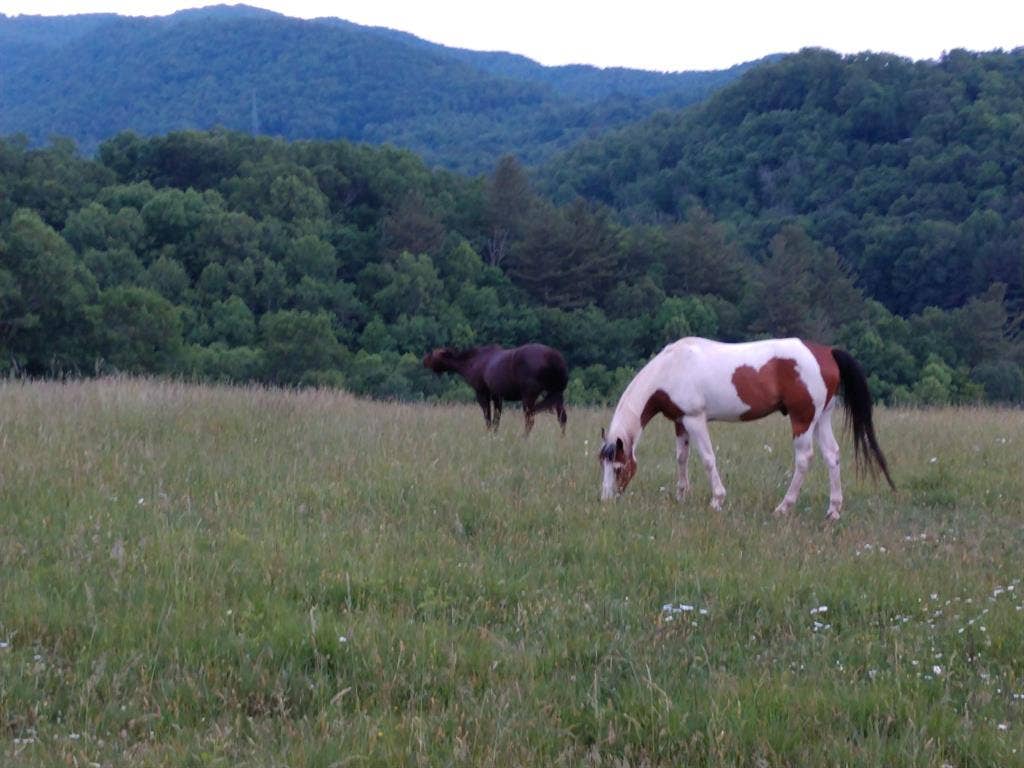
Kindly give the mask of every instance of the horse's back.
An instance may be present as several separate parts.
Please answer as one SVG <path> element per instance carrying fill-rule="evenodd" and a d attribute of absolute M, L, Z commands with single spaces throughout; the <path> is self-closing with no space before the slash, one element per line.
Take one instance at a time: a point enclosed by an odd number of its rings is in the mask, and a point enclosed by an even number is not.
<path fill-rule="evenodd" d="M 666 391 L 684 412 L 703 413 L 711 420 L 734 421 L 756 419 L 777 411 L 798 411 L 812 416 L 829 400 L 836 389 L 827 362 L 831 360 L 830 348 L 819 345 L 810 345 L 797 338 L 772 339 L 752 342 L 728 343 L 688 336 L 665 347 L 660 355 L 659 377 L 667 383 Z"/>
<path fill-rule="evenodd" d="M 512 349 L 508 349 L 495 353 L 489 362 L 486 371 L 487 382 L 491 389 L 506 399 L 515 400 L 521 399 L 524 390 L 559 392 L 564 390 L 568 382 L 568 370 L 563 356 L 556 350 L 546 345 L 535 343 L 531 343 Z"/>
<path fill-rule="evenodd" d="M 568 367 L 561 353 L 557 350 L 546 345 L 534 343 L 525 345 L 519 348 L 517 358 L 523 360 L 523 375 L 536 377 L 545 391 L 563 391 L 568 384 Z"/>

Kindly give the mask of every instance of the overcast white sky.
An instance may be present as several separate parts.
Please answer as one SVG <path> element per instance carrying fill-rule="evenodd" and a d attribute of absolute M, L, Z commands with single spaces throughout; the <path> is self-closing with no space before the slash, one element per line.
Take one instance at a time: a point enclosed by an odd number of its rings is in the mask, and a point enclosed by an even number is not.
<path fill-rule="evenodd" d="M 522 54 L 546 65 L 577 63 L 669 71 L 722 68 L 771 53 L 794 51 L 811 45 L 848 53 L 870 50 L 892 52 L 915 59 L 936 58 L 953 47 L 974 50 L 1010 49 L 1024 45 L 1024 2 L 1020 0 L 930 0 L 866 0 L 838 3 L 827 0 L 622 0 L 614 3 L 597 0 L 389 0 L 251 0 L 252 5 L 303 18 L 334 16 L 358 23 L 399 29 L 437 43 L 477 50 L 502 50 Z M 185 0 L 0 0 L 0 13 L 56 15 L 110 11 L 127 15 L 165 15 L 184 8 L 215 4 Z"/>

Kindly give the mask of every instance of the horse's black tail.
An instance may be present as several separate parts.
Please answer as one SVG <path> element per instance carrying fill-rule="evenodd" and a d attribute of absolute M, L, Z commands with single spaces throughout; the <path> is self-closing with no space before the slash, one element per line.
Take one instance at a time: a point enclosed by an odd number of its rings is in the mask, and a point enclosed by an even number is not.
<path fill-rule="evenodd" d="M 878 444 L 874 431 L 872 413 L 873 409 L 871 396 L 866 377 L 860 365 L 849 353 L 839 349 L 832 349 L 832 355 L 839 369 L 846 414 L 846 422 L 853 430 L 855 464 L 859 472 L 865 468 L 873 474 L 878 470 L 882 472 L 891 488 L 897 490 L 889 473 L 886 460 Z"/>
<path fill-rule="evenodd" d="M 542 412 L 548 410 L 553 411 L 556 415 L 560 424 L 564 427 L 567 420 L 564 404 L 564 398 L 562 390 L 555 392 L 548 392 L 541 400 L 537 402 L 534 408 L 535 412 Z"/>

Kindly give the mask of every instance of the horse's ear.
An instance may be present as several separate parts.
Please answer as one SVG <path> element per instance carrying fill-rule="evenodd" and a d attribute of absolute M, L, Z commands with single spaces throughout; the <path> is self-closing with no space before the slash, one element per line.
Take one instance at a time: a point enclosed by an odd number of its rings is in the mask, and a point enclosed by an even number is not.
<path fill-rule="evenodd" d="M 606 434 L 605 429 L 603 426 L 600 433 L 602 442 L 606 441 Z"/>

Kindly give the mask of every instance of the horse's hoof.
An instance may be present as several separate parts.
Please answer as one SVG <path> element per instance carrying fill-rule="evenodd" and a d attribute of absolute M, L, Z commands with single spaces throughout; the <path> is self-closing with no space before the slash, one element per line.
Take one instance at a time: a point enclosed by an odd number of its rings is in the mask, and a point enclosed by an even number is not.
<path fill-rule="evenodd" d="M 685 502 L 689 494 L 689 489 L 677 489 L 675 497 L 678 502 Z"/>
<path fill-rule="evenodd" d="M 784 504 L 780 503 L 773 511 L 773 516 L 780 517 L 787 516 L 790 510 L 790 507 Z"/>
<path fill-rule="evenodd" d="M 826 514 L 825 518 L 827 521 L 834 522 L 840 520 L 840 512 L 837 510 L 829 510 Z"/>

